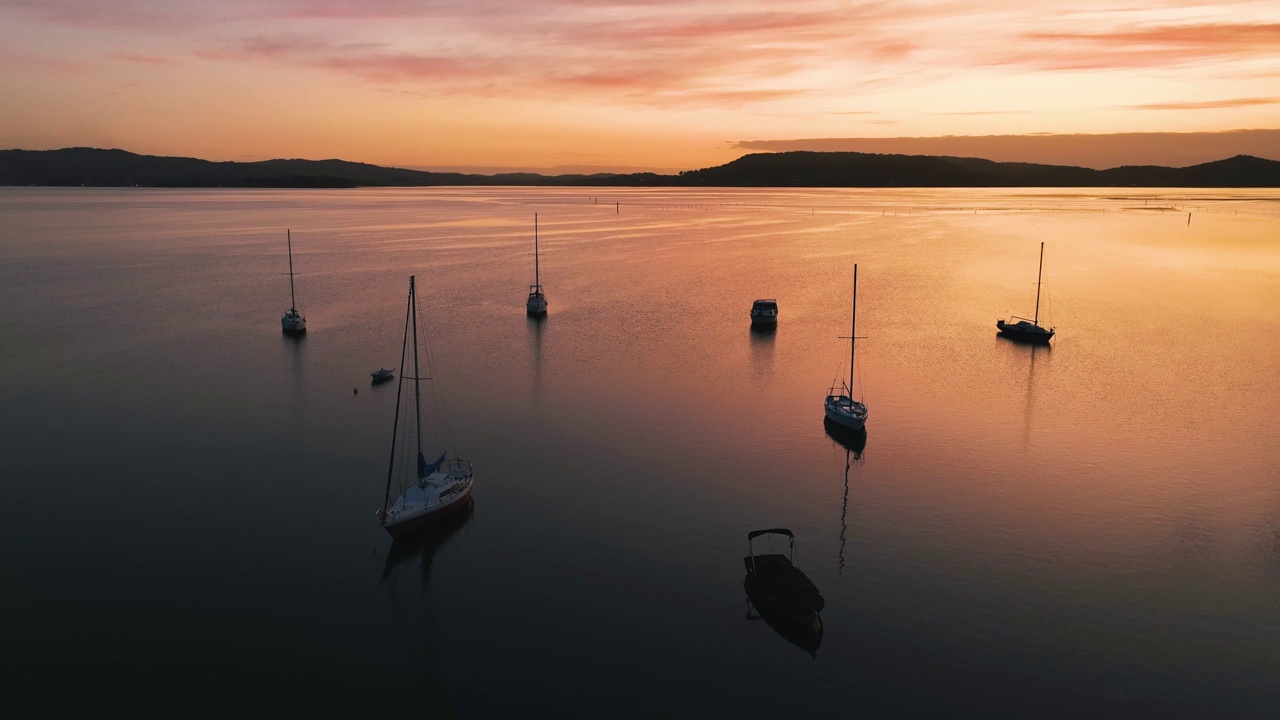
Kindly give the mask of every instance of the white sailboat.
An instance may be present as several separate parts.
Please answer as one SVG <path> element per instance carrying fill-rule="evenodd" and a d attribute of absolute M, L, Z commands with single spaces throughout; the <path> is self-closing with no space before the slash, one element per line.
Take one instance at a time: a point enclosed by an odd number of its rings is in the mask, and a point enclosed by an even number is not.
<path fill-rule="evenodd" d="M 291 246 L 291 232 L 287 229 L 287 235 L 291 300 L 291 308 L 281 317 L 282 332 L 294 334 L 306 332 L 306 319 L 296 308 L 296 298 L 293 278 L 295 274 L 293 270 Z"/>
<path fill-rule="evenodd" d="M 402 438 L 400 432 L 400 411 L 406 377 L 401 373 L 393 429 L 393 442 L 383 506 L 376 512 L 388 534 L 398 538 L 434 525 L 438 520 L 467 506 L 471 499 L 473 478 L 472 463 L 458 458 L 447 458 L 443 451 L 434 462 L 428 463 L 423 453 L 420 380 L 424 379 L 420 373 L 418 359 L 418 327 L 416 301 L 415 278 L 411 275 L 410 280 L 401 365 L 404 369 L 411 327 L 413 343 L 414 435 L 410 437 L 407 428 Z M 416 462 L 411 473 L 405 458 L 411 438 L 415 442 Z M 399 495 L 392 499 L 398 464 L 403 472 Z"/>
<path fill-rule="evenodd" d="M 833 422 L 850 429 L 857 430 L 864 428 L 868 413 L 866 405 L 853 398 L 855 347 L 856 343 L 856 306 L 857 284 L 857 265 L 854 264 L 853 304 L 851 330 L 850 373 L 847 385 L 841 378 L 839 386 L 833 382 L 824 404 L 826 417 Z"/>
<path fill-rule="evenodd" d="M 537 213 L 535 213 L 535 284 L 529 286 L 529 293 L 526 304 L 527 314 L 531 316 L 541 316 L 546 314 L 548 305 L 540 283 L 538 241 L 538 226 Z"/>

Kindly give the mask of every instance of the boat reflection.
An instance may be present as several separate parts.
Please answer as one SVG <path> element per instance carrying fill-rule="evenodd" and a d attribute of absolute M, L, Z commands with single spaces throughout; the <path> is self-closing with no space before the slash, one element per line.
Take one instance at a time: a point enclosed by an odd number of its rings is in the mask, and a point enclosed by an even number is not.
<path fill-rule="evenodd" d="M 751 356 L 750 361 L 752 376 L 757 380 L 767 380 L 773 376 L 775 340 L 777 326 L 773 324 L 764 325 L 752 324 L 749 331 Z"/>
<path fill-rule="evenodd" d="M 465 507 L 440 519 L 435 525 L 409 536 L 398 538 L 393 541 L 385 561 L 382 575 L 383 579 L 389 579 L 396 567 L 421 555 L 421 576 L 424 586 L 429 579 L 432 561 L 436 553 L 448 543 L 456 533 L 470 522 L 474 514 L 474 500 L 468 499 Z"/>
<path fill-rule="evenodd" d="M 867 442 L 867 432 L 865 427 L 856 430 L 848 428 L 835 422 L 828 418 L 824 418 L 824 428 L 827 435 L 840 446 L 853 453 L 854 460 L 860 461 Z"/>
<path fill-rule="evenodd" d="M 822 640 L 824 630 L 820 616 L 815 616 L 811 623 L 800 623 L 779 612 L 770 609 L 766 606 L 756 607 L 748 597 L 746 619 L 750 621 L 764 620 L 766 624 L 784 639 L 803 650 L 815 658 Z"/>
<path fill-rule="evenodd" d="M 867 440 L 867 429 L 852 430 L 827 419 L 824 422 L 825 431 L 830 438 L 846 450 L 846 463 L 844 469 L 844 493 L 842 503 L 840 541 L 838 556 L 838 572 L 842 575 L 845 564 L 844 553 L 847 535 L 847 524 L 849 485 L 849 473 L 852 465 L 862 463 Z"/>
<path fill-rule="evenodd" d="M 542 347 L 544 330 L 547 322 L 547 315 L 544 311 L 543 315 L 527 315 L 527 326 L 530 343 L 533 375 L 533 387 L 535 391 L 535 397 L 541 389 L 543 351 Z"/>

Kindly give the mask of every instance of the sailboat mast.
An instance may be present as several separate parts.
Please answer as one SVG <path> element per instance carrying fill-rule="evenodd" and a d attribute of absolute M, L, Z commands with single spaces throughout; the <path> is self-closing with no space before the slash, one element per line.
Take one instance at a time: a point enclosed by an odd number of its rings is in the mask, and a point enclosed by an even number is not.
<path fill-rule="evenodd" d="M 851 331 L 851 349 L 850 372 L 849 387 L 850 397 L 852 400 L 853 394 L 854 369 L 856 336 L 856 308 L 857 286 L 857 265 L 855 262 L 854 270 L 853 297 Z"/>
<path fill-rule="evenodd" d="M 417 447 L 418 457 L 421 458 L 421 420 L 420 397 L 420 377 L 418 361 L 418 344 L 416 302 L 415 277 L 410 276 L 410 302 L 412 310 L 414 361 L 414 380 Z"/>
<path fill-rule="evenodd" d="M 398 384 L 395 418 L 393 424 L 393 433 L 386 488 L 384 496 L 383 515 L 385 523 L 385 516 L 390 500 L 390 493 L 395 464 L 395 452 L 398 435 L 398 424 L 403 383 L 403 372 L 401 372 Z M 399 367 L 404 369 L 404 362 L 408 341 L 410 314 L 410 307 L 413 303 L 412 280 L 408 303 L 406 307 L 406 317 L 404 329 L 404 336 L 402 342 L 402 353 Z"/>
<path fill-rule="evenodd" d="M 539 264 L 538 255 L 538 214 L 535 212 L 535 284 L 538 290 L 541 291 L 540 284 Z"/>
<path fill-rule="evenodd" d="M 294 288 L 294 273 L 292 264 L 291 241 L 291 231 L 287 228 L 287 237 L 289 261 L 289 270 L 291 293 L 291 311 L 296 312 L 296 300 Z"/>
<path fill-rule="evenodd" d="M 1040 251 L 1040 257 L 1037 284 L 1037 295 L 1035 313 L 1034 324 L 1038 326 L 1038 309 L 1040 302 L 1040 296 L 1042 275 L 1044 243 L 1042 241 Z"/>

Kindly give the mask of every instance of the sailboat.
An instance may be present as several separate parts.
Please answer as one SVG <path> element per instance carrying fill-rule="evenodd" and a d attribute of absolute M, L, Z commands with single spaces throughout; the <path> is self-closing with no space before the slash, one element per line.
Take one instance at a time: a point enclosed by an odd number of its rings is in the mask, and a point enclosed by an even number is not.
<path fill-rule="evenodd" d="M 422 425 L 420 391 L 421 376 L 418 360 L 418 328 L 415 283 L 415 276 L 410 276 L 401 366 L 405 367 L 404 361 L 408 346 L 411 327 L 413 344 L 414 434 L 410 436 L 407 429 L 401 438 L 399 426 L 401 403 L 406 377 L 401 373 L 393 432 L 393 442 L 383 506 L 376 512 L 383 526 L 393 537 L 398 538 L 433 525 L 440 519 L 467 506 L 470 502 L 473 480 L 472 463 L 458 458 L 447 458 L 444 452 L 433 462 L 427 463 L 422 450 Z M 408 444 L 411 437 L 415 440 L 416 461 L 411 478 L 405 456 L 409 450 L 398 446 Z M 393 501 L 392 491 L 398 465 L 403 469 L 402 491 Z"/>
<path fill-rule="evenodd" d="M 538 241 L 538 228 L 537 213 L 535 213 L 535 284 L 530 286 L 526 306 L 528 316 L 541 316 L 546 314 L 548 305 L 540 283 Z"/>
<path fill-rule="evenodd" d="M 1018 322 L 1007 322 L 1003 319 L 997 320 L 996 324 L 1000 334 L 1012 339 L 1038 343 L 1048 343 L 1054 334 L 1054 328 L 1046 329 L 1038 325 L 1038 315 L 1043 266 L 1044 244 L 1041 241 L 1040 254 L 1040 261 L 1038 273 L 1035 313 L 1033 319 L 1027 319 L 1014 316 L 1010 319 Z"/>
<path fill-rule="evenodd" d="M 296 308 L 296 298 L 293 278 L 295 274 L 293 270 L 291 244 L 291 233 L 287 228 L 287 235 L 291 300 L 291 307 L 281 318 L 283 332 L 293 334 L 306 332 L 306 319 Z"/>
<path fill-rule="evenodd" d="M 867 405 L 853 399 L 854 371 L 854 353 L 856 341 L 856 306 L 857 284 L 857 264 L 854 269 L 851 335 L 850 368 L 849 380 L 847 384 L 840 380 L 840 385 L 833 384 L 826 398 L 824 407 L 827 419 L 841 426 L 857 431 L 864 427 L 868 414 Z"/>

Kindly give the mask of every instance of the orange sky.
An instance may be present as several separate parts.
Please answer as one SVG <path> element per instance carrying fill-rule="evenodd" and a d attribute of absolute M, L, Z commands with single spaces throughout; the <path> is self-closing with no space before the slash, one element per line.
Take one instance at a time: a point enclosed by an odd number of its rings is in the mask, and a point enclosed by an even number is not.
<path fill-rule="evenodd" d="M 241 160 L 286 157 L 330 158 L 433 169 L 676 170 L 719 164 L 752 150 L 800 147 L 943 153 L 1102 166 L 1129 163 L 1187 164 L 1243 152 L 1277 158 L 1280 121 L 1280 2 L 1266 1 L 1109 0 L 1039 3 L 1022 0 L 847 2 L 828 0 L 435 0 L 0 0 L 0 146 L 39 149 L 72 146 L 117 147 L 137 152 Z M 950 136 L 1215 132 L 1266 129 L 1271 133 L 1105 138 L 1073 150 L 1068 143 L 946 139 Z M 885 138 L 936 138 L 895 144 Z"/>

